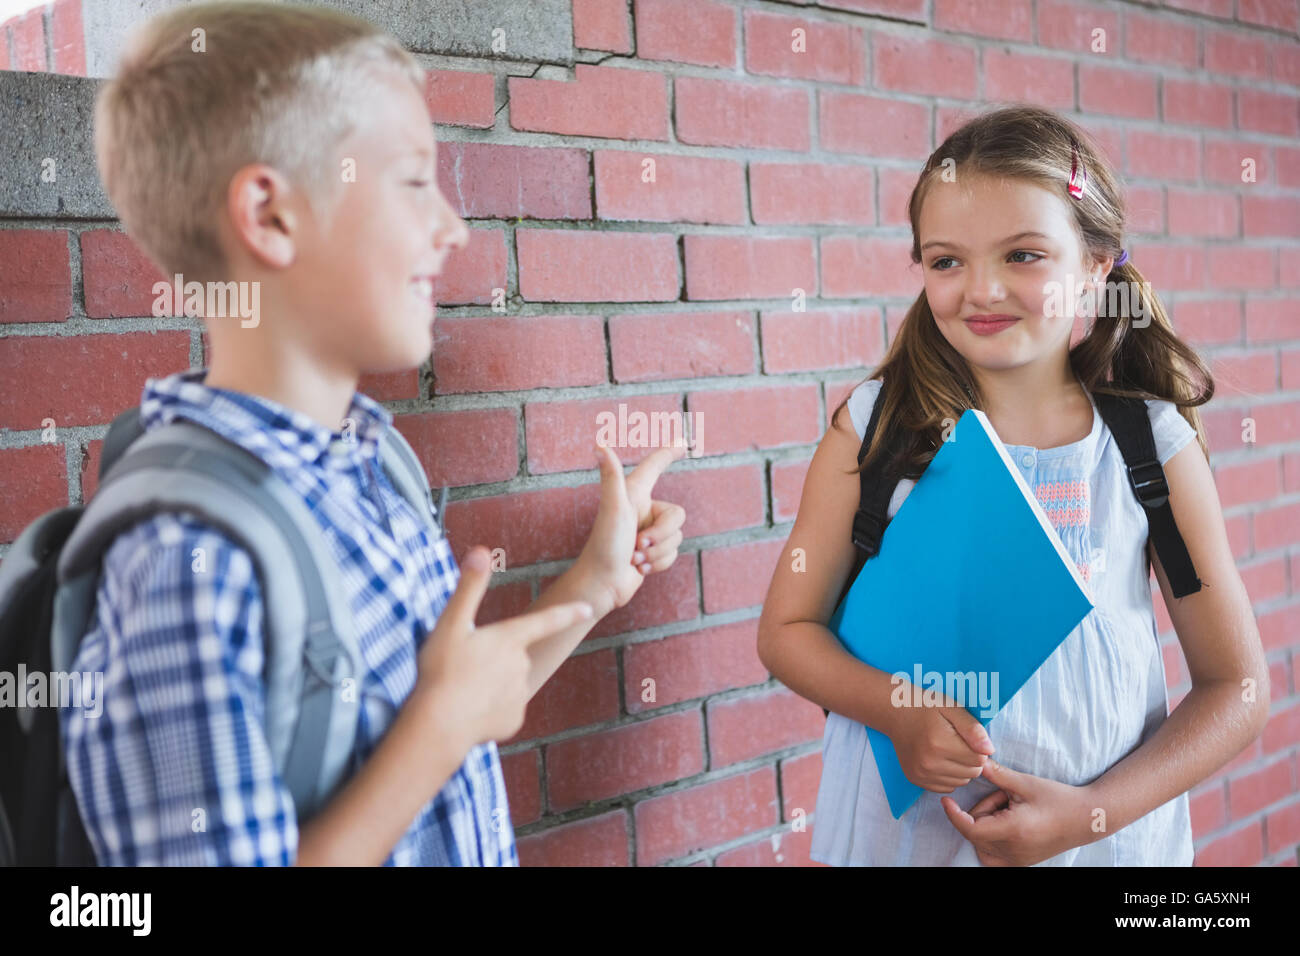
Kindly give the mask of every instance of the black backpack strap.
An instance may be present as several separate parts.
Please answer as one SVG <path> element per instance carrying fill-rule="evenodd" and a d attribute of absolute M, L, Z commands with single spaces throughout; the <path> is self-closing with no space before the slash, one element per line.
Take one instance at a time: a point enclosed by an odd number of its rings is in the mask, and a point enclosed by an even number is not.
<path fill-rule="evenodd" d="M 868 559 L 878 553 L 886 522 L 889 502 L 897 485 L 897 481 L 886 480 L 887 467 L 897 449 L 893 447 L 878 455 L 869 467 L 859 472 L 860 502 L 851 527 L 851 540 L 855 547 L 853 563 L 836 602 L 837 608 L 841 605 Z M 878 425 L 882 407 L 882 390 L 877 394 L 857 457 L 859 467 L 866 457 Z M 823 708 L 824 715 L 829 715 L 828 709 Z"/>
<path fill-rule="evenodd" d="M 1150 535 L 1175 597 L 1182 597 L 1200 590 L 1202 586 L 1180 533 L 1177 528 L 1169 501 L 1169 489 L 1162 466 L 1159 462 L 1147 406 L 1143 399 L 1099 393 L 1094 396 L 1103 418 L 1114 437 L 1125 462 L 1130 483 L 1148 518 Z"/>

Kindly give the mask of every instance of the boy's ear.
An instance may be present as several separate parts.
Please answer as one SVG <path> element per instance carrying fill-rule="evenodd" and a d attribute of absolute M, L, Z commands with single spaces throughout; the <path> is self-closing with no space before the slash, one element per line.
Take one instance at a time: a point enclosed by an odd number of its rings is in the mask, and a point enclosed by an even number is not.
<path fill-rule="evenodd" d="M 239 169 L 231 179 L 227 194 L 227 212 L 233 239 L 260 263 L 273 268 L 284 268 L 292 264 L 295 258 L 300 220 L 293 206 L 294 192 L 287 178 L 272 166 L 253 164 Z"/>

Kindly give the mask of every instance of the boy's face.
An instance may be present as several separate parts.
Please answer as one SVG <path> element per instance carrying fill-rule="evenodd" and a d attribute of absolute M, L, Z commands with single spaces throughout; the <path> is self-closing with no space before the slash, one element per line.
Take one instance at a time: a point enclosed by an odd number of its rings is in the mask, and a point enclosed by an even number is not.
<path fill-rule="evenodd" d="M 1038 186 L 1018 181 L 1003 181 L 958 172 L 958 182 L 935 181 L 925 197 L 918 225 L 925 293 L 941 333 L 972 366 L 991 370 L 1012 368 L 1049 358 L 1054 362 L 1066 354 L 1084 281 L 1098 277 L 1096 269 L 1085 269 L 1082 250 L 1063 199 Z M 1012 316 L 1015 320 L 1002 326 L 970 323 L 973 316 Z M 1026 231 L 1042 234 L 1015 238 Z"/>
<path fill-rule="evenodd" d="M 441 273 L 451 248 L 463 248 L 469 235 L 466 226 L 438 189 L 435 171 L 436 145 L 428 112 L 422 97 L 411 82 L 395 72 L 385 75 L 357 130 L 341 144 L 338 192 L 332 209 L 298 233 L 294 266 L 286 276 L 293 301 L 304 306 L 310 323 L 311 351 L 318 357 L 361 373 L 393 371 L 419 366 L 429 355 L 433 345 L 433 279 Z"/>

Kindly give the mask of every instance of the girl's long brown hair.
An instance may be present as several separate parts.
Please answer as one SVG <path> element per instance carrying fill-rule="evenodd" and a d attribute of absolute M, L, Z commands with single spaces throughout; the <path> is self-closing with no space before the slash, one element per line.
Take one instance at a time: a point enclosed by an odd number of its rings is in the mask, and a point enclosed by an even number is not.
<path fill-rule="evenodd" d="M 1090 137 L 1078 126 L 1051 110 L 1019 104 L 980 115 L 950 135 L 928 159 L 909 200 L 913 264 L 920 264 L 919 215 L 928 190 L 949 168 L 961 176 L 980 175 L 1027 182 L 1058 191 L 1072 211 L 1086 261 L 1089 254 L 1099 259 L 1120 256 L 1126 223 L 1124 201 L 1117 179 Z M 1158 296 L 1147 285 L 1130 252 L 1129 262 L 1110 271 L 1107 282 L 1137 282 L 1139 306 L 1122 296 L 1116 297 L 1116 314 L 1107 314 L 1108 296 L 1099 295 L 1097 314 L 1087 335 L 1069 350 L 1073 372 L 1090 392 L 1171 401 L 1196 431 L 1202 451 L 1208 457 L 1208 442 L 1196 407 L 1209 401 L 1215 390 L 1210 371 L 1193 349 L 1179 339 Z M 940 332 L 923 290 L 907 313 L 882 363 L 867 380 L 883 379 L 879 424 L 859 471 L 891 445 L 894 434 L 903 432 L 902 455 L 886 466 L 892 474 L 917 478 L 941 445 L 944 418 L 958 418 L 966 408 L 982 408 L 982 397 L 968 364 Z M 1072 146 L 1076 146 L 1087 173 L 1085 196 L 1077 201 L 1066 192 L 1072 165 Z M 1151 317 L 1146 327 L 1133 327 L 1134 317 Z M 834 411 L 832 424 L 846 407 L 847 397 Z"/>

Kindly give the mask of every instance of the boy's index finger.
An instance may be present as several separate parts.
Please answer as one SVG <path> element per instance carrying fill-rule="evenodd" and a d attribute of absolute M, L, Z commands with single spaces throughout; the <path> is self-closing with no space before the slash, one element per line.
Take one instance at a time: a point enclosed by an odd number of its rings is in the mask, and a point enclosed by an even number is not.
<path fill-rule="evenodd" d="M 685 456 L 687 448 L 683 445 L 671 445 L 656 450 L 639 463 L 627 478 L 628 493 L 630 498 L 634 491 L 648 494 L 664 471 L 674 462 Z"/>
<path fill-rule="evenodd" d="M 585 602 L 571 602 L 523 614 L 480 629 L 479 632 L 488 632 L 485 636 L 500 636 L 515 640 L 525 645 L 531 645 L 561 632 L 581 622 L 591 620 L 592 608 Z"/>

